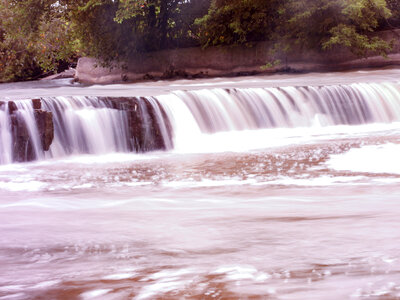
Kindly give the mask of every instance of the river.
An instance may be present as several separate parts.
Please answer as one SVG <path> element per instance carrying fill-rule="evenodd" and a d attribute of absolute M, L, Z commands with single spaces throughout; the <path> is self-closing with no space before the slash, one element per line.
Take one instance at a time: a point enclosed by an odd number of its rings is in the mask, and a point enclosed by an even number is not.
<path fill-rule="evenodd" d="M 0 111 L 0 251 L 0 299 L 391 299 L 400 299 L 400 69 L 389 69 L 340 73 L 262 76 L 97 86 L 81 86 L 63 81 L 8 84 L 0 85 L 1 100 L 16 102 L 28 123 L 30 98 L 41 98 L 45 110 L 52 111 L 55 122 L 55 138 L 48 152 L 38 147 L 36 160 L 22 163 L 13 162 L 6 110 Z M 106 105 L 102 97 L 139 97 L 159 113 L 157 120 L 166 150 L 142 151 L 130 140 L 124 138 L 127 129 L 123 113 Z"/>

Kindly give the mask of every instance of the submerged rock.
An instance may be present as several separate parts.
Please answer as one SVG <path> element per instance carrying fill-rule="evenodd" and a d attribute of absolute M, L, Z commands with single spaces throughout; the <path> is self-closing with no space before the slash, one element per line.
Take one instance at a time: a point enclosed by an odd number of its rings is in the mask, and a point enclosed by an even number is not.
<path fill-rule="evenodd" d="M 36 158 L 36 154 L 33 148 L 32 141 L 30 137 L 28 128 L 20 113 L 15 110 L 11 116 L 11 125 L 13 145 L 12 150 L 13 157 L 13 161 L 19 162 L 30 161 L 34 160 Z"/>
<path fill-rule="evenodd" d="M 168 150 L 172 139 L 171 134 L 171 126 L 164 110 L 156 101 L 150 103 L 148 99 L 142 97 L 140 98 L 113 98 L 109 97 L 98 99 L 105 102 L 108 107 L 122 111 L 126 114 L 128 126 L 128 130 L 127 135 L 130 142 L 130 150 L 136 152 L 145 152 L 159 150 Z"/>
<path fill-rule="evenodd" d="M 37 110 L 38 109 L 40 110 L 42 105 L 41 104 L 41 100 L 39 99 L 32 99 L 32 101 L 33 109 Z"/>
<path fill-rule="evenodd" d="M 8 110 L 10 115 L 11 115 L 18 109 L 16 104 L 14 103 L 16 102 L 10 101 L 8 103 Z"/>
<path fill-rule="evenodd" d="M 11 123 L 11 130 L 13 142 L 12 148 L 13 154 L 13 161 L 19 162 L 32 161 L 43 155 L 43 151 L 48 151 L 54 138 L 54 130 L 53 117 L 52 113 L 40 109 L 41 107 L 41 99 L 33 99 L 32 103 L 34 110 L 33 114 L 40 143 L 35 147 L 34 142 L 31 137 L 32 133 L 37 133 L 32 128 L 28 128 L 28 125 L 22 115 L 19 111 L 15 103 L 11 101 L 8 103 Z"/>
<path fill-rule="evenodd" d="M 54 138 L 54 130 L 53 117 L 52 112 L 49 112 L 41 110 L 37 110 L 34 114 L 35 114 L 35 119 L 37 124 L 38 132 L 40 137 L 41 145 L 44 151 L 48 151 Z"/>

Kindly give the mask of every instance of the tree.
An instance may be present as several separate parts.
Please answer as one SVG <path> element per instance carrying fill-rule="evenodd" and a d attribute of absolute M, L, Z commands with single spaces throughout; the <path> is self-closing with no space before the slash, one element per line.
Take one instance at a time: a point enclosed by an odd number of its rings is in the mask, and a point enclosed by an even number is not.
<path fill-rule="evenodd" d="M 266 0 L 213 0 L 208 14 L 196 21 L 200 28 L 200 39 L 203 46 L 242 44 L 260 40 L 270 40 L 287 52 L 294 42 L 306 50 L 311 49 L 327 50 L 336 47 L 343 47 L 349 49 L 358 56 L 365 56 L 370 53 L 378 53 L 384 55 L 390 50 L 391 45 L 373 34 L 377 30 L 382 27 L 382 23 L 387 22 L 392 15 L 389 7 L 399 9 L 399 0 L 388 0 L 390 5 L 384 0 L 288 0 L 284 1 Z"/>
<path fill-rule="evenodd" d="M 287 22 L 281 23 L 279 40 L 283 35 L 287 40 L 294 39 L 306 49 L 312 48 L 326 50 L 337 46 L 344 47 L 349 49 L 358 56 L 365 56 L 370 53 L 378 53 L 384 55 L 390 50 L 391 44 L 372 34 L 379 28 L 379 21 L 390 19 L 391 13 L 385 0 L 315 0 L 311 1 L 301 0 L 288 0 L 282 10 L 283 19 L 287 19 Z"/>
<path fill-rule="evenodd" d="M 209 0 L 184 1 L 180 0 L 94 0 L 82 1 L 74 7 L 70 7 L 75 32 L 78 37 L 83 49 L 83 54 L 101 58 L 106 64 L 111 61 L 128 59 L 139 52 L 146 52 L 177 47 L 182 47 L 198 45 L 195 33 L 194 20 L 206 13 L 209 5 Z"/>
<path fill-rule="evenodd" d="M 64 63 L 69 63 L 81 55 L 97 57 L 106 62 L 128 59 L 140 52 L 146 52 L 179 47 L 230 45 L 248 45 L 256 41 L 266 40 L 286 51 L 296 43 L 295 50 L 302 46 L 304 51 L 311 49 L 326 50 L 339 47 L 349 49 L 358 56 L 365 56 L 375 52 L 384 55 L 390 50 L 391 44 L 379 38 L 375 31 L 383 29 L 392 29 L 400 26 L 400 0 L 223 0 L 0 0 L 0 81 L 18 80 L 35 78 L 44 72 L 57 70 Z"/>
<path fill-rule="evenodd" d="M 25 1 L 17 0 L 1 0 L 0 5 L 0 81 L 8 81 L 34 78 L 39 75 L 44 71 L 55 71 L 61 62 L 69 61 L 74 54 L 71 27 L 64 14 L 65 8 L 61 1 L 51 0 L 29 0 Z"/>
<path fill-rule="evenodd" d="M 69 13 L 73 26 L 73 30 L 77 40 L 81 54 L 94 57 L 101 58 L 106 62 L 119 59 L 121 57 L 127 57 L 142 47 L 140 41 L 134 32 L 134 25 L 131 21 L 124 24 L 119 24 L 114 21 L 115 16 L 118 9 L 118 2 L 110 0 L 86 0 L 72 1 L 68 7 Z"/>
<path fill-rule="evenodd" d="M 195 37 L 193 23 L 196 18 L 202 16 L 206 13 L 210 3 L 210 0 L 195 0 L 191 1 L 175 0 L 120 0 L 118 9 L 115 20 L 121 24 L 127 21 L 132 22 L 132 28 L 141 41 L 143 46 L 143 50 L 150 51 L 180 46 L 193 45 Z"/>
<path fill-rule="evenodd" d="M 210 8 L 208 14 L 196 20 L 196 24 L 200 27 L 199 36 L 202 45 L 207 46 L 241 44 L 256 41 L 270 39 L 276 27 L 277 23 L 279 4 L 280 1 L 276 0 L 213 0 Z"/>
<path fill-rule="evenodd" d="M 400 0 L 387 0 L 387 5 L 390 10 L 392 13 L 392 15 L 390 19 L 383 22 L 382 27 L 389 29 L 391 29 L 400 28 Z"/>

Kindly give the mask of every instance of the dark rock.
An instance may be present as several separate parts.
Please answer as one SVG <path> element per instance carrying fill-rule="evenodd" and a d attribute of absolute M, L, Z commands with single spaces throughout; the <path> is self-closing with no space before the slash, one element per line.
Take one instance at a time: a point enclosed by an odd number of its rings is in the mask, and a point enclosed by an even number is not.
<path fill-rule="evenodd" d="M 182 78 L 187 78 L 189 75 L 186 71 L 178 69 L 177 70 L 174 66 L 170 66 L 169 68 L 165 70 L 161 78 L 164 79 Z"/>
<path fill-rule="evenodd" d="M 197 73 L 193 75 L 192 74 L 192 78 L 199 79 L 210 77 L 208 76 L 204 72 L 201 72 Z"/>
<path fill-rule="evenodd" d="M 30 136 L 28 127 L 18 110 L 14 110 L 11 116 L 11 128 L 13 143 L 13 161 L 20 162 L 31 161 L 37 159 L 32 140 Z M 53 117 L 51 112 L 35 109 L 34 115 L 41 145 L 40 152 L 44 151 L 48 151 L 54 138 L 54 130 Z"/>
<path fill-rule="evenodd" d="M 0 101 L 0 108 L 2 108 L 5 104 L 5 102 L 4 101 Z"/>
<path fill-rule="evenodd" d="M 162 124 L 158 121 L 158 117 L 161 118 L 166 127 L 166 130 L 169 134 L 168 139 L 172 142 L 171 131 L 171 126 L 165 112 L 159 104 L 149 98 L 114 98 L 109 97 L 105 98 L 99 98 L 99 100 L 104 102 L 107 107 L 120 110 L 126 113 L 129 131 L 127 134 L 127 138 L 130 142 L 130 151 L 143 152 L 159 150 L 166 150 L 169 145 L 165 143 L 162 131 Z M 160 116 L 157 115 L 161 112 Z"/>
<path fill-rule="evenodd" d="M 49 112 L 41 110 L 37 110 L 36 112 L 35 110 L 35 118 L 37 125 L 38 130 L 40 137 L 41 143 L 43 150 L 44 151 L 48 151 L 51 145 L 54 138 L 54 130 L 53 117 L 52 112 Z"/>
<path fill-rule="evenodd" d="M 13 143 L 13 161 L 19 162 L 30 161 L 36 159 L 36 155 L 35 155 L 32 142 L 29 133 L 27 126 L 22 117 L 19 113 L 14 113 L 11 117 L 11 123 Z"/>
<path fill-rule="evenodd" d="M 156 78 L 152 75 L 147 73 L 147 75 L 146 73 L 143 77 L 144 80 L 153 80 Z"/>
<path fill-rule="evenodd" d="M 14 112 L 18 110 L 17 106 L 16 106 L 15 102 L 11 101 L 8 102 L 8 107 L 9 113 L 10 115 L 14 113 Z"/>
<path fill-rule="evenodd" d="M 41 99 L 32 99 L 32 101 L 33 109 L 38 110 L 40 110 L 42 106 L 41 101 Z"/>
<path fill-rule="evenodd" d="M 141 111 L 137 110 L 128 110 L 130 111 L 126 111 L 128 117 L 129 131 L 129 138 L 131 142 L 131 151 L 133 151 L 142 152 L 144 147 L 145 135 L 145 131 L 143 125 L 143 119 L 144 119 Z"/>

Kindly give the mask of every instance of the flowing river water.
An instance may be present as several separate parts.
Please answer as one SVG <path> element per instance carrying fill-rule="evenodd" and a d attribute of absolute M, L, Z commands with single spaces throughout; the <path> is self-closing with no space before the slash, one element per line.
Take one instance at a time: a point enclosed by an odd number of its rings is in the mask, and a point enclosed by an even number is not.
<path fill-rule="evenodd" d="M 9 84 L 0 85 L 1 101 L 14 100 L 29 129 L 37 160 L 23 163 L 13 162 L 10 122 L 4 105 L 0 115 L 0 299 L 392 299 L 400 298 L 400 69 L 289 76 L 285 75 L 99 86 L 72 85 L 64 81 Z M 145 105 L 137 108 L 146 120 L 147 107 L 153 108 L 166 151 L 141 151 L 135 142 L 127 138 L 126 115 L 107 104 L 107 97 L 139 98 Z M 31 98 L 42 98 L 44 109 L 53 113 L 55 136 L 49 151 L 44 151 L 35 139 L 37 129 L 32 125 Z M 146 138 L 153 138 L 151 131 Z"/>

